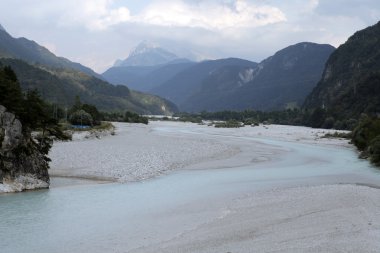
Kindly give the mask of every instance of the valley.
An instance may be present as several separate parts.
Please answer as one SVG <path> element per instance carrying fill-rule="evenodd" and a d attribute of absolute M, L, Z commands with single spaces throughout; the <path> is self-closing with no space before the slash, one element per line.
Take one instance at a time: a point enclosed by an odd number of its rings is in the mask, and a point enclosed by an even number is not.
<path fill-rule="evenodd" d="M 312 252 L 378 252 L 380 244 L 380 7 L 378 1 L 348 1 L 344 3 L 328 1 L 249 1 L 242 0 L 168 1 L 155 0 L 139 1 L 18 1 L 2 0 L 0 4 L 0 171 L 0 253 L 80 253 L 85 252 L 162 253 L 185 252 L 191 253 Z"/>

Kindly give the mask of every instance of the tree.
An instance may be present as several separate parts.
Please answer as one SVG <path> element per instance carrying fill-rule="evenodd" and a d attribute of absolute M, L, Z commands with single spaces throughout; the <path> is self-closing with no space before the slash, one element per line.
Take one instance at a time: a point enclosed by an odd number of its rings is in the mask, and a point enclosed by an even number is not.
<path fill-rule="evenodd" d="M 128 111 L 125 114 L 124 121 L 130 123 L 139 123 L 148 124 L 148 118 L 144 117 L 132 112 Z"/>
<path fill-rule="evenodd" d="M 84 125 L 91 126 L 93 123 L 93 119 L 91 115 L 82 109 L 77 111 L 72 114 L 71 113 L 70 119 L 70 123 L 74 125 L 78 125 L 82 126 Z"/>
<path fill-rule="evenodd" d="M 15 73 L 10 67 L 5 67 L 0 70 L 0 104 L 6 107 L 8 111 L 12 112 L 18 115 L 22 114 L 23 108 L 23 95 Z"/>
<path fill-rule="evenodd" d="M 323 124 L 325 120 L 326 114 L 325 110 L 321 108 L 316 108 L 313 112 L 310 117 L 310 121 L 309 122 L 310 126 L 314 128 L 318 128 L 322 127 Z"/>
<path fill-rule="evenodd" d="M 93 124 L 96 125 L 100 125 L 102 119 L 102 115 L 101 114 L 96 107 L 96 106 L 88 104 L 83 104 L 81 109 L 90 114 L 93 120 Z"/>
<path fill-rule="evenodd" d="M 73 111 L 77 111 L 81 109 L 82 109 L 82 104 L 79 96 L 77 96 L 79 95 L 75 96 L 74 104 L 72 108 Z"/>
<path fill-rule="evenodd" d="M 22 122 L 23 120 L 24 125 L 29 127 L 32 129 L 42 128 L 46 128 L 48 124 L 52 124 L 56 123 L 48 114 L 48 105 L 43 101 L 39 95 L 37 90 L 27 91 L 25 98 L 23 102 L 24 106 L 24 110 L 21 116 Z"/>
<path fill-rule="evenodd" d="M 53 138 L 64 140 L 70 139 L 65 135 L 59 127 L 56 120 L 52 118 L 48 112 L 49 106 L 45 101 L 43 101 L 36 90 L 28 91 L 26 92 L 25 96 L 22 94 L 20 86 L 17 80 L 17 76 L 10 67 L 6 67 L 0 70 L 0 104 L 6 107 L 8 111 L 13 112 L 18 117 L 22 124 L 22 129 L 25 136 L 29 136 L 31 145 L 42 154 L 46 161 L 50 160 L 47 156 L 53 142 Z M 31 130 L 39 130 L 38 135 L 33 138 L 31 136 Z"/>
<path fill-rule="evenodd" d="M 380 135 L 379 135 L 373 139 L 370 144 L 368 148 L 368 150 L 371 162 L 375 164 L 376 165 L 380 165 Z"/>

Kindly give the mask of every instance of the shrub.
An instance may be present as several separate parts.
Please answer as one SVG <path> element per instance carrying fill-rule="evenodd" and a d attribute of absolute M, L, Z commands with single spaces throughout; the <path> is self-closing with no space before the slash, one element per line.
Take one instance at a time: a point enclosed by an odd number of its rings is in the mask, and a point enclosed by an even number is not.
<path fill-rule="evenodd" d="M 244 125 L 240 122 L 235 120 L 229 120 L 225 122 L 221 122 L 215 123 L 215 127 L 218 128 L 238 128 L 243 126 Z"/>
<path fill-rule="evenodd" d="M 368 154 L 372 163 L 373 163 L 376 165 L 380 165 L 380 135 L 379 135 L 373 139 L 370 144 L 368 148 Z"/>
<path fill-rule="evenodd" d="M 327 117 L 322 126 L 322 128 L 326 129 L 330 129 L 334 127 L 334 125 L 335 121 L 333 117 Z"/>
<path fill-rule="evenodd" d="M 148 124 L 148 118 L 146 117 L 141 116 L 135 113 L 128 111 L 125 114 L 124 121 L 130 123 L 137 123 Z"/>
<path fill-rule="evenodd" d="M 93 124 L 93 119 L 91 115 L 85 111 L 83 110 L 78 110 L 71 114 L 69 120 L 71 124 L 76 125 L 85 125 L 92 126 Z"/>

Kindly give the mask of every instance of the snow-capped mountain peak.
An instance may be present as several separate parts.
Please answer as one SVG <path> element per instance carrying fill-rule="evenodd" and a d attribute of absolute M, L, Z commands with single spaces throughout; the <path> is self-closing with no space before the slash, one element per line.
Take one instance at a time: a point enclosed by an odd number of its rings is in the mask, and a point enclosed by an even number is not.
<path fill-rule="evenodd" d="M 129 57 L 133 57 L 133 56 L 146 53 L 150 51 L 152 51 L 157 48 L 159 48 L 159 45 L 149 41 L 144 41 L 139 44 L 130 52 Z"/>
<path fill-rule="evenodd" d="M 143 41 L 135 48 L 131 51 L 127 59 L 120 61 L 116 61 L 114 66 L 152 66 L 164 64 L 168 63 L 175 60 L 179 58 L 178 56 L 171 52 L 167 50 L 162 48 L 157 44 L 147 41 Z"/>

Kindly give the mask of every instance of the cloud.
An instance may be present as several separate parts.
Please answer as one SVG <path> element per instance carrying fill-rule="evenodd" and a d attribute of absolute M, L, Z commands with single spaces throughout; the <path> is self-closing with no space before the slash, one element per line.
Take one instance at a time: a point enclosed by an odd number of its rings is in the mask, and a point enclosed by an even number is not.
<path fill-rule="evenodd" d="M 0 12 L 3 19 L 10 15 L 15 19 L 28 19 L 33 22 L 54 24 L 59 27 L 82 27 L 90 31 L 103 30 L 113 25 L 123 22 L 127 22 L 131 17 L 129 9 L 125 6 L 117 6 L 114 4 L 118 1 L 110 0 L 66 0 L 62 1 L 42 0 L 34 1 L 36 0 L 2 0 L 0 3 Z M 5 13 L 7 12 L 11 12 L 11 14 Z"/>
<path fill-rule="evenodd" d="M 262 5 L 249 3 L 243 0 L 236 0 L 227 2 L 213 1 L 199 1 L 192 4 L 179 0 L 174 1 L 159 1 L 149 5 L 145 10 L 134 18 L 134 22 L 140 22 L 153 25 L 164 26 L 195 27 L 211 30 L 215 29 L 219 30 L 229 28 L 256 27 L 286 21 L 286 15 L 279 9 L 269 5 Z"/>
<path fill-rule="evenodd" d="M 59 27 L 81 27 L 90 31 L 99 31 L 106 30 L 118 24 L 138 24 L 159 26 L 166 27 L 176 27 L 199 28 L 210 30 L 220 30 L 232 28 L 253 27 L 257 27 L 286 21 L 286 15 L 278 8 L 271 5 L 258 2 L 252 3 L 246 0 L 205 0 L 199 1 L 177 0 L 153 0 L 132 14 L 129 8 L 133 8 L 133 3 L 127 5 L 125 1 L 117 0 L 68 0 L 62 1 L 40 0 L 38 5 L 32 0 L 14 0 L 13 4 L 3 5 L 9 9 L 20 5 L 24 7 L 15 16 L 28 17 L 34 20 L 46 21 L 47 20 L 54 23 Z"/>
<path fill-rule="evenodd" d="M 127 22 L 131 19 L 130 10 L 126 7 L 113 7 L 114 1 L 110 0 L 84 0 L 78 1 L 68 0 L 70 1 L 65 0 L 61 10 L 61 14 L 58 22 L 60 26 L 70 26 L 81 25 L 90 30 L 102 30 L 106 29 L 110 26 L 123 22 Z"/>
<path fill-rule="evenodd" d="M 238 57 L 256 61 L 260 61 L 287 46 L 303 41 L 309 41 L 319 43 L 327 43 L 338 46 L 356 31 L 378 22 L 380 18 L 380 0 L 209 0 L 67 0 L 63 1 L 41 0 L 0 0 L 1 24 L 15 37 L 23 36 L 36 41 L 60 55 L 89 66 L 100 72 L 106 69 L 118 58 L 125 58 L 131 49 L 144 39 L 156 42 L 181 56 L 188 57 L 196 54 L 198 59 L 209 58 Z"/>

